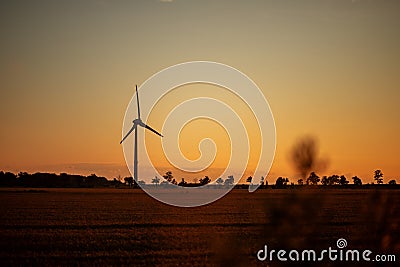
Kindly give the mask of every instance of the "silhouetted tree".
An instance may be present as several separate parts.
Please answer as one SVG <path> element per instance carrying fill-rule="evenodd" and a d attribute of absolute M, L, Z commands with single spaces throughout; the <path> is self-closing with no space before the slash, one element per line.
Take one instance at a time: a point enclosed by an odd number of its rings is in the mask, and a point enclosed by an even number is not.
<path fill-rule="evenodd" d="M 361 186 L 362 184 L 362 182 L 360 178 L 356 176 L 352 177 L 354 185 Z"/>
<path fill-rule="evenodd" d="M 332 175 L 328 177 L 329 185 L 335 185 L 340 183 L 340 179 L 338 178 L 341 178 L 337 175 Z"/>
<path fill-rule="evenodd" d="M 282 177 L 278 177 L 275 183 L 275 188 L 282 188 L 283 186 L 283 178 Z"/>
<path fill-rule="evenodd" d="M 179 186 L 186 186 L 187 184 L 187 183 L 184 179 L 183 177 L 181 181 L 178 185 Z"/>
<path fill-rule="evenodd" d="M 299 185 L 304 185 L 304 180 L 300 178 L 300 180 L 299 178 L 297 182 L 298 184 Z"/>
<path fill-rule="evenodd" d="M 327 186 L 325 185 L 329 185 L 329 180 L 327 176 L 323 176 L 321 180 L 321 184 Z"/>
<path fill-rule="evenodd" d="M 15 174 L 10 172 L 3 173 L 5 172 L 1 171 L 0 174 L 0 186 L 13 186 L 17 185 L 17 178 Z"/>
<path fill-rule="evenodd" d="M 165 174 L 164 176 L 163 174 L 163 178 L 167 180 L 167 181 L 172 183 L 173 177 L 172 173 L 171 171 L 167 171 Z"/>
<path fill-rule="evenodd" d="M 379 184 L 383 184 L 383 174 L 381 170 L 375 170 L 374 174 L 374 178 L 378 185 Z"/>
<path fill-rule="evenodd" d="M 92 174 L 84 178 L 84 183 L 86 187 L 98 187 L 107 186 L 108 182 L 106 178 L 104 177 L 99 177 L 95 174 Z"/>
<path fill-rule="evenodd" d="M 390 185 L 396 185 L 396 183 L 397 185 L 396 180 L 392 179 L 394 180 L 391 180 L 387 183 Z"/>
<path fill-rule="evenodd" d="M 309 184 L 313 185 L 317 185 L 320 180 L 319 176 L 318 175 L 317 176 L 315 172 L 311 172 L 309 177 L 308 177 L 306 182 L 308 186 Z"/>
<path fill-rule="evenodd" d="M 247 183 L 251 183 L 252 181 L 252 176 L 249 176 L 246 180 Z"/>
<path fill-rule="evenodd" d="M 260 186 L 263 187 L 265 182 L 265 179 L 263 175 L 260 180 Z"/>
<path fill-rule="evenodd" d="M 152 183 L 156 185 L 158 185 L 160 181 L 160 179 L 156 176 L 152 179 Z"/>
<path fill-rule="evenodd" d="M 218 185 L 222 185 L 224 182 L 224 181 L 221 177 L 217 179 L 216 182 Z"/>
<path fill-rule="evenodd" d="M 26 172 L 19 172 L 17 175 L 17 179 L 23 184 L 24 184 L 25 180 L 29 179 L 29 178 L 31 175 Z"/>
<path fill-rule="evenodd" d="M 227 177 L 229 178 L 225 179 L 224 184 L 228 186 L 230 186 L 234 184 L 234 177 L 233 176 L 229 176 Z"/>
<path fill-rule="evenodd" d="M 177 185 L 177 181 L 173 178 L 171 182 L 172 184 Z"/>
<path fill-rule="evenodd" d="M 131 187 L 132 187 L 134 180 L 132 177 L 125 177 L 124 180 L 125 184 L 126 184 Z"/>
<path fill-rule="evenodd" d="M 121 180 L 120 182 L 121 177 L 117 178 L 113 178 L 113 181 L 111 183 L 112 186 L 117 187 L 121 186 L 122 184 Z"/>
<path fill-rule="evenodd" d="M 275 188 L 285 188 L 287 185 L 289 181 L 288 178 L 278 177 L 275 183 Z"/>
<path fill-rule="evenodd" d="M 324 185 L 331 185 L 340 184 L 340 180 L 338 175 L 332 175 L 328 177 L 327 176 L 323 176 L 321 180 L 321 184 Z M 346 180 L 343 180 L 344 184 Z M 347 181 L 346 185 L 348 183 Z"/>
<path fill-rule="evenodd" d="M 211 182 L 210 178 L 208 176 L 204 176 L 206 177 L 202 178 L 199 180 L 200 184 L 201 185 L 205 185 Z"/>
<path fill-rule="evenodd" d="M 349 182 L 345 176 L 343 175 L 341 175 L 340 178 L 339 183 L 342 185 L 347 185 Z"/>

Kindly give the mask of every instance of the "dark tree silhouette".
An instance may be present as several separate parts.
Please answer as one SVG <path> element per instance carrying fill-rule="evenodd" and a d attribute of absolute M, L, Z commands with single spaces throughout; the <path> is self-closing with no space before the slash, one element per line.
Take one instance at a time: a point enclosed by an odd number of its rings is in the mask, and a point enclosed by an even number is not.
<path fill-rule="evenodd" d="M 321 180 L 321 184 L 324 185 L 333 185 L 342 184 L 343 181 L 343 184 L 348 184 L 348 180 L 347 182 L 346 177 L 342 176 L 345 178 L 340 177 L 337 175 L 333 175 L 329 176 L 323 176 Z"/>
<path fill-rule="evenodd" d="M 185 178 L 182 178 L 180 184 L 179 182 L 178 186 L 183 186 L 183 187 L 187 185 L 187 182 L 183 179 Z"/>
<path fill-rule="evenodd" d="M 30 176 L 31 175 L 26 172 L 20 172 L 17 174 L 17 178 L 21 180 L 22 178 L 22 180 Z"/>
<path fill-rule="evenodd" d="M 327 186 L 325 185 L 329 185 L 329 180 L 327 176 L 323 176 L 321 180 L 321 184 Z"/>
<path fill-rule="evenodd" d="M 304 185 L 304 180 L 302 179 L 298 179 L 298 182 L 297 180 L 298 185 Z"/>
<path fill-rule="evenodd" d="M 375 170 L 374 174 L 374 178 L 378 185 L 379 184 L 383 184 L 383 174 L 381 170 Z"/>
<path fill-rule="evenodd" d="M 13 186 L 17 185 L 17 176 L 13 173 L 9 172 L 5 172 L 5 174 L 2 170 L 0 173 L 0 186 Z"/>
<path fill-rule="evenodd" d="M 123 183 L 119 180 L 123 178 L 120 177 L 118 178 L 113 178 L 113 181 L 111 183 L 112 186 L 116 187 L 120 187 L 122 184 Z"/>
<path fill-rule="evenodd" d="M 387 183 L 390 185 L 396 185 L 396 183 L 397 185 L 396 180 L 392 179 L 394 180 L 391 180 Z"/>
<path fill-rule="evenodd" d="M 252 176 L 249 176 L 246 180 L 247 183 L 251 183 L 252 181 Z"/>
<path fill-rule="evenodd" d="M 124 180 L 125 184 L 126 184 L 131 187 L 133 184 L 134 179 L 131 177 L 125 177 Z"/>
<path fill-rule="evenodd" d="M 342 185 L 347 185 L 349 182 L 345 176 L 343 175 L 341 175 L 340 178 L 339 182 L 341 186 Z"/>
<path fill-rule="evenodd" d="M 340 183 L 340 177 L 337 175 L 332 175 L 328 177 L 329 185 L 335 185 Z"/>
<path fill-rule="evenodd" d="M 165 174 L 164 176 L 163 174 L 163 178 L 167 180 L 167 181 L 172 183 L 173 179 L 173 176 L 171 171 L 167 171 Z"/>
<path fill-rule="evenodd" d="M 352 177 L 354 185 L 361 186 L 362 184 L 362 182 L 360 178 L 356 176 Z"/>
<path fill-rule="evenodd" d="M 287 185 L 289 181 L 289 179 L 288 178 L 278 177 L 275 183 L 275 188 L 285 188 Z"/>
<path fill-rule="evenodd" d="M 205 185 L 211 182 L 211 180 L 208 176 L 204 176 L 206 177 L 202 178 L 199 180 L 200 184 L 201 185 Z"/>
<path fill-rule="evenodd" d="M 84 178 L 84 182 L 85 186 L 90 187 L 106 186 L 108 182 L 106 178 L 104 177 L 99 177 L 95 174 L 92 174 Z"/>
<path fill-rule="evenodd" d="M 265 182 L 265 179 L 263 175 L 260 180 L 260 186 L 263 187 Z"/>
<path fill-rule="evenodd" d="M 311 172 L 309 177 L 308 177 L 306 182 L 308 186 L 309 184 L 313 185 L 317 185 L 320 180 L 319 176 L 318 175 L 317 176 L 315 172 Z"/>

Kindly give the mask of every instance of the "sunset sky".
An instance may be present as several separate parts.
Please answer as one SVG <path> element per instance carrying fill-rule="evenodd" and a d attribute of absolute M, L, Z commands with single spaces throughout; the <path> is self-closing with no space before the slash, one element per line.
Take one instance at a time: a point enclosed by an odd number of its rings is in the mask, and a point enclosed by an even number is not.
<path fill-rule="evenodd" d="M 0 170 L 17 172 L 22 171 L 34 172 L 41 171 L 105 175 L 109 178 L 128 175 L 120 142 L 125 109 L 134 93 L 134 84 L 141 84 L 155 73 L 169 66 L 188 61 L 200 60 L 220 62 L 234 67 L 247 75 L 259 86 L 269 103 L 275 119 L 277 138 L 277 150 L 268 182 L 274 182 L 277 176 L 289 176 L 295 183 L 296 174 L 288 160 L 289 150 L 299 137 L 309 133 L 319 139 L 320 155 L 330 160 L 328 168 L 322 174 L 343 174 L 350 178 L 356 174 L 366 182 L 372 181 L 373 171 L 378 168 L 384 172 L 384 180 L 395 179 L 400 182 L 399 154 L 400 150 L 400 5 L 399 1 L 367 0 L 196 1 L 192 0 L 158 1 L 109 1 L 105 0 L 69 1 L 14 1 L 0 2 L 0 120 L 2 127 L 0 135 Z M 226 134 L 214 124 L 209 131 L 223 142 L 227 140 Z M 195 158 L 198 151 L 188 148 L 187 156 Z M 219 164 L 226 164 L 226 156 L 220 155 Z M 182 144 L 191 142 L 186 134 Z M 174 103 L 165 98 L 165 105 Z"/>

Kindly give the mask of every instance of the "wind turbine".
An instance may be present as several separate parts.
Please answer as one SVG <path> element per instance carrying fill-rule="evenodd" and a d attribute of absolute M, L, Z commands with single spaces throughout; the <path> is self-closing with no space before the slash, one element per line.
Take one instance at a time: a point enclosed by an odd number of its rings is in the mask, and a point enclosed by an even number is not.
<path fill-rule="evenodd" d="M 131 122 L 133 122 L 133 126 L 123 138 L 120 142 L 120 144 L 130 135 L 132 131 L 135 131 L 134 155 L 134 180 L 137 184 L 138 180 L 138 163 L 137 144 L 137 132 L 138 126 L 144 127 L 145 128 L 149 130 L 162 137 L 164 136 L 149 126 L 142 122 L 140 115 L 140 111 L 139 100 L 138 94 L 137 85 L 136 86 L 137 107 L 138 118 L 137 118 Z"/>

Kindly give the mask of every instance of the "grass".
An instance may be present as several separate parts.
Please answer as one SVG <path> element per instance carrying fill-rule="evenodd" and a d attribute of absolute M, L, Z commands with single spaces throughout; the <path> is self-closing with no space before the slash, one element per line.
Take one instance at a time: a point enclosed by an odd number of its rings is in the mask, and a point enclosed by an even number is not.
<path fill-rule="evenodd" d="M 256 259 L 256 252 L 266 244 L 275 249 L 324 249 L 330 246 L 334 247 L 338 238 L 347 238 L 349 248 L 369 249 L 375 252 L 397 254 L 400 261 L 400 192 L 396 190 L 264 190 L 251 194 L 244 190 L 234 190 L 220 200 L 209 205 L 195 208 L 177 208 L 160 203 L 139 190 L 93 189 L 45 189 L 38 191 L 11 189 L 0 189 L 0 266 L 23 265 L 107 265 L 230 266 L 263 265 Z M 323 262 L 320 266 L 337 266 L 329 262 Z M 271 266 L 279 266 L 284 264 L 272 261 Z M 336 265 L 344 266 L 343 262 Z"/>

